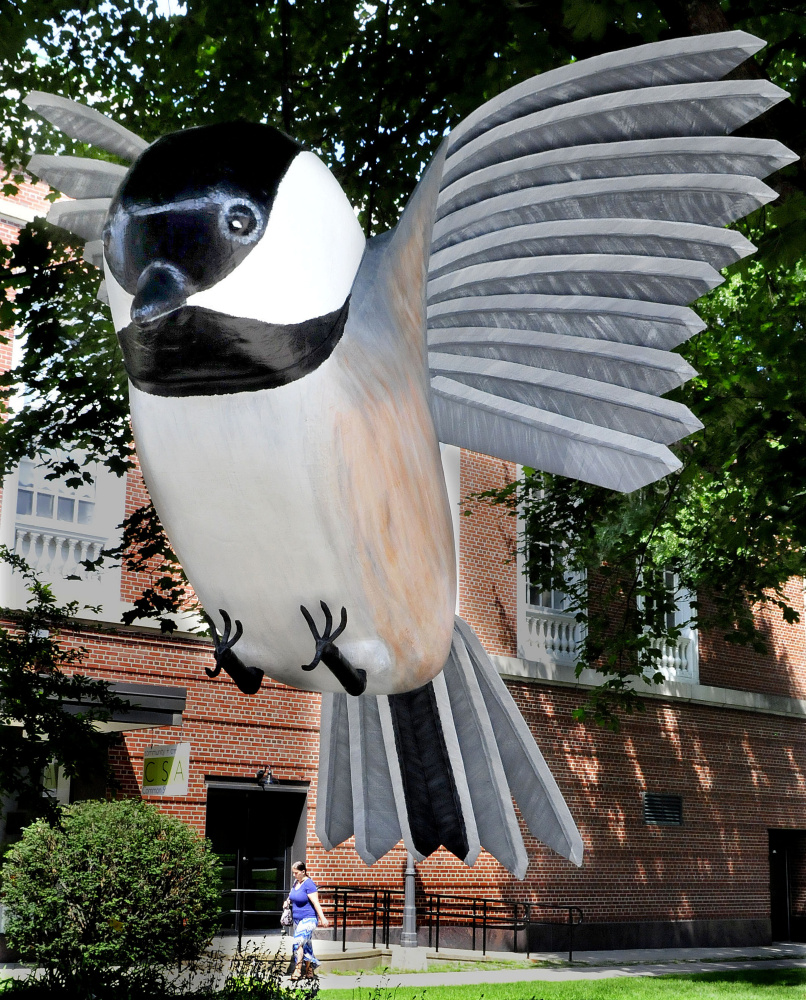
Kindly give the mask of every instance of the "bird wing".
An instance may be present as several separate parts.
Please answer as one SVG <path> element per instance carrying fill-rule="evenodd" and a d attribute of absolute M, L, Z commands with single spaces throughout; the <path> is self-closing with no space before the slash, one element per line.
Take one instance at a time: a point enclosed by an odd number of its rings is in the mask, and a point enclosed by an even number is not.
<path fill-rule="evenodd" d="M 723 281 L 718 270 L 754 251 L 752 244 L 726 226 L 777 197 L 760 179 L 797 158 L 777 141 L 735 137 L 729 134 L 788 95 L 765 79 L 720 80 L 765 43 L 741 31 L 652 43 L 574 63 L 514 86 L 479 108 L 450 132 L 400 221 L 411 228 L 407 215 L 430 213 L 426 322 L 433 414 L 440 441 L 618 490 L 631 491 L 680 467 L 669 445 L 702 427 L 687 407 L 662 397 L 696 373 L 673 349 L 705 326 L 688 305 Z"/>
<path fill-rule="evenodd" d="M 85 243 L 84 258 L 101 269 L 103 261 L 101 235 L 110 203 L 128 170 L 121 165 L 87 157 L 35 154 L 29 162 L 29 171 L 73 199 L 54 203 L 47 214 L 48 222 L 81 238 Z M 148 147 L 148 142 L 93 108 L 60 96 L 33 90 L 22 102 L 72 139 L 92 145 L 131 163 Z M 98 298 L 107 301 L 103 281 Z"/>

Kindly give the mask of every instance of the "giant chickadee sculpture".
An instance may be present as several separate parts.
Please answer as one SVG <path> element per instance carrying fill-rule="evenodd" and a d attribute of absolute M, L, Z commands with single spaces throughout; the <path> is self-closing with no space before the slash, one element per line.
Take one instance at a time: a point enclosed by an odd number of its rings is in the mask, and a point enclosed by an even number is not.
<path fill-rule="evenodd" d="M 345 195 L 319 158 L 270 126 L 245 123 L 214 125 L 168 135 L 149 145 L 99 113 L 62 98 L 34 93 L 25 102 L 71 136 L 134 161 L 130 170 L 86 158 L 34 156 L 30 170 L 77 200 L 54 205 L 50 220 L 89 241 L 86 253 L 105 270 L 105 287 L 128 370 L 135 441 L 146 483 L 169 537 L 206 609 L 223 609 L 224 635 L 216 640 L 216 658 L 244 691 L 255 692 L 264 673 L 293 686 L 323 692 L 317 832 L 327 849 L 355 834 L 357 852 L 370 864 L 400 841 L 420 859 L 442 844 L 470 865 L 484 847 L 520 878 L 528 862 L 511 797 L 534 836 L 580 865 L 582 837 L 524 721 L 472 630 L 454 615 L 456 581 L 451 516 L 440 462 L 439 441 L 627 492 L 663 476 L 680 464 L 666 446 L 701 426 L 685 407 L 661 397 L 694 373 L 672 349 L 704 326 L 686 305 L 721 282 L 718 270 L 754 249 L 743 237 L 723 227 L 776 196 L 759 179 L 795 158 L 779 143 L 727 135 L 787 95 L 766 81 L 720 79 L 764 44 L 741 31 L 646 45 L 568 65 L 514 87 L 470 114 L 443 142 L 393 231 L 366 242 Z"/>

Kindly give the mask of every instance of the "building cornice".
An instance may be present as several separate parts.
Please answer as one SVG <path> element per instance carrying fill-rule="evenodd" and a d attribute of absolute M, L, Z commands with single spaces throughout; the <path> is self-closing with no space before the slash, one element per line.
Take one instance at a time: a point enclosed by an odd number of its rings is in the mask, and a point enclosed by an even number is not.
<path fill-rule="evenodd" d="M 797 718 L 806 718 L 806 700 L 788 697 L 692 683 L 668 681 L 662 684 L 650 685 L 636 680 L 631 686 L 645 698 L 684 702 L 718 708 Z M 491 659 L 504 680 L 529 681 L 586 690 L 602 684 L 603 676 L 596 671 L 586 668 L 577 677 L 573 666 L 545 663 L 540 663 L 519 658 L 497 655 L 492 655 Z"/>

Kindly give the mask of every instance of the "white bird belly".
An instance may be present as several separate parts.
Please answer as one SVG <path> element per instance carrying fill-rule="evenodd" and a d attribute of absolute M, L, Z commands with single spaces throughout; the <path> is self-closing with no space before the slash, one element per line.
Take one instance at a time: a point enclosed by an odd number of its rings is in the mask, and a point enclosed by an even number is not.
<path fill-rule="evenodd" d="M 362 366 L 346 364 L 342 343 L 331 358 L 306 377 L 277 388 L 218 396 L 161 397 L 130 388 L 134 433 L 144 477 L 161 520 L 201 602 L 215 621 L 221 608 L 243 623 L 244 634 L 235 651 L 245 663 L 259 667 L 272 677 L 299 688 L 338 691 L 341 686 L 322 663 L 311 673 L 300 668 L 314 656 L 314 640 L 299 608 L 305 604 L 322 631 L 325 619 L 318 602 L 328 603 L 337 626 L 342 605 L 347 609 L 348 627 L 336 644 L 353 665 L 367 671 L 367 693 L 389 693 L 419 687 L 441 670 L 450 647 L 455 593 L 453 538 L 437 443 L 425 399 L 417 381 L 392 394 L 354 374 Z"/>

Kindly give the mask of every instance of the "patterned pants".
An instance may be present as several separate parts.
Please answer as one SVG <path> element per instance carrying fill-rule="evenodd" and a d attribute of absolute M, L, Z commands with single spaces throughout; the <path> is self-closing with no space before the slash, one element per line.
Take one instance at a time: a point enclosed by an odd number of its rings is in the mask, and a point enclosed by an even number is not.
<path fill-rule="evenodd" d="M 294 932 L 293 943 L 293 953 L 295 961 L 299 961 L 298 956 L 298 948 L 302 946 L 302 960 L 310 963 L 314 966 L 318 966 L 319 962 L 314 955 L 312 945 L 312 935 L 317 925 L 317 917 L 306 917 L 296 923 Z"/>

